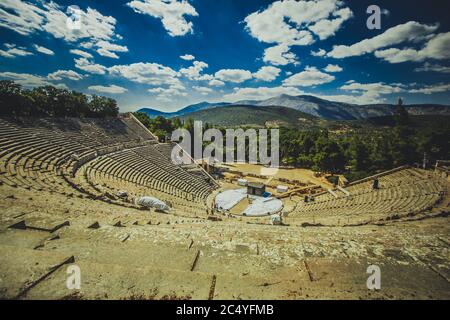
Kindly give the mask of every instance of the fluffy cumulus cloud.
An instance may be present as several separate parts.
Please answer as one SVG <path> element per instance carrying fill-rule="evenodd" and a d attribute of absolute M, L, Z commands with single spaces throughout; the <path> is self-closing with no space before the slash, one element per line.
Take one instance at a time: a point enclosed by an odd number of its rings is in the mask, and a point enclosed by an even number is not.
<path fill-rule="evenodd" d="M 71 14 L 70 12 L 63 12 L 62 7 L 52 2 L 44 6 L 48 10 L 46 14 L 46 21 L 43 26 L 43 29 L 57 38 L 61 38 L 69 42 L 74 42 L 80 40 L 88 40 L 94 42 L 110 40 L 118 38 L 115 32 L 116 18 L 109 16 L 105 16 L 96 10 L 88 7 L 85 11 L 79 10 L 81 27 L 75 31 L 67 27 L 67 20 Z"/>
<path fill-rule="evenodd" d="M 81 58 L 75 59 L 75 67 L 86 72 L 93 74 L 98 74 L 102 75 L 106 73 L 107 69 L 104 65 L 97 64 L 86 58 L 82 57 Z"/>
<path fill-rule="evenodd" d="M 312 32 L 316 34 L 320 39 L 320 40 L 324 40 L 334 35 L 344 22 L 353 16 L 352 11 L 348 8 L 344 8 L 337 11 L 332 14 L 332 18 L 328 19 L 321 19 L 311 26 L 309 28 Z"/>
<path fill-rule="evenodd" d="M 261 42 L 270 43 L 285 43 L 291 45 L 306 45 L 311 44 L 314 40 L 313 33 L 324 39 L 334 34 L 340 27 L 343 21 L 347 19 L 351 16 L 351 11 L 347 8 L 338 9 L 343 6 L 343 2 L 336 0 L 322 0 L 300 1 L 289 0 L 285 1 L 276 1 L 263 11 L 254 12 L 245 18 L 246 27 L 249 33 Z M 342 18 L 334 24 L 328 22 Z"/>
<path fill-rule="evenodd" d="M 233 102 L 241 100 L 261 100 L 271 98 L 282 94 L 295 95 L 300 95 L 305 93 L 297 88 L 291 87 L 279 86 L 277 87 L 260 87 L 252 88 L 254 87 L 234 88 L 233 93 L 225 94 L 223 97 L 225 101 L 229 101 Z"/>
<path fill-rule="evenodd" d="M 319 98 L 330 101 L 353 104 L 376 104 L 381 103 L 385 101 L 386 100 L 379 97 L 381 96 L 377 95 L 373 95 L 366 93 L 360 93 L 358 94 L 343 94 L 329 95 L 317 94 L 316 96 Z"/>
<path fill-rule="evenodd" d="M 407 86 L 403 84 L 398 83 L 394 84 L 387 84 L 382 82 L 372 83 L 360 83 L 353 81 L 349 81 L 344 85 L 339 88 L 355 95 L 339 95 L 331 97 L 336 101 L 350 103 L 363 104 L 371 104 L 380 103 L 386 100 L 381 96 L 391 94 L 405 92 L 407 91 Z"/>
<path fill-rule="evenodd" d="M 102 85 L 93 85 L 95 86 L 90 86 L 89 85 L 88 90 L 97 92 L 101 93 L 114 94 L 120 94 L 124 93 L 129 90 L 125 88 L 115 85 L 104 86 Z"/>
<path fill-rule="evenodd" d="M 34 55 L 32 54 L 34 53 L 27 51 L 26 47 L 20 47 L 14 44 L 7 43 L 5 44 L 4 45 L 4 49 L 0 49 L 0 56 L 6 58 L 11 58 Z"/>
<path fill-rule="evenodd" d="M 298 63 L 297 57 L 294 53 L 290 52 L 290 47 L 285 44 L 280 44 L 264 49 L 263 61 L 275 65 L 300 64 Z"/>
<path fill-rule="evenodd" d="M 385 94 L 398 93 L 404 91 L 404 89 L 399 84 L 395 85 L 386 84 L 381 82 L 375 83 L 368 83 L 364 84 L 356 82 L 352 82 L 339 87 L 343 90 L 352 91 L 377 92 L 381 94 Z"/>
<path fill-rule="evenodd" d="M 135 0 L 126 4 L 130 7 L 137 13 L 149 15 L 156 18 L 161 19 L 163 26 L 170 36 L 182 36 L 188 33 L 193 33 L 193 23 L 186 20 L 185 16 L 198 16 L 198 14 L 193 6 L 184 0 L 180 1 L 176 0 Z"/>
<path fill-rule="evenodd" d="M 42 46 L 36 45 L 33 46 L 36 51 L 43 54 L 48 55 L 54 55 L 55 53 L 51 50 Z"/>
<path fill-rule="evenodd" d="M 270 51 L 266 51 L 264 57 L 265 61 L 280 65 L 284 65 L 295 61 L 295 57 L 289 52 L 290 46 L 303 46 L 313 44 L 317 39 L 324 40 L 332 36 L 341 28 L 342 24 L 352 16 L 351 10 L 344 6 L 344 2 L 337 0 L 317 0 L 303 1 L 287 0 L 285 1 L 276 1 L 263 10 L 252 13 L 245 18 L 246 29 L 250 35 L 262 42 L 272 44 L 276 44 L 277 48 Z"/>
<path fill-rule="evenodd" d="M 415 68 L 414 71 L 417 72 L 431 72 L 446 73 L 450 73 L 450 67 L 444 66 L 437 64 L 433 64 L 426 62 L 423 66 Z"/>
<path fill-rule="evenodd" d="M 208 84 L 210 85 L 208 86 L 213 86 L 220 87 L 225 85 L 226 84 L 222 81 L 215 79 L 211 79 L 213 80 L 210 80 Z"/>
<path fill-rule="evenodd" d="M 321 57 L 325 56 L 327 52 L 323 49 L 320 49 L 316 51 L 311 51 L 311 55 L 317 57 Z"/>
<path fill-rule="evenodd" d="M 46 77 L 25 73 L 5 72 L 0 72 L 0 79 L 11 80 L 25 87 L 33 87 L 53 85 L 59 88 L 66 88 L 65 84 L 56 84 L 48 81 Z"/>
<path fill-rule="evenodd" d="M 120 57 L 115 53 L 118 52 L 128 52 L 128 48 L 125 46 L 123 46 L 106 41 L 100 41 L 95 44 L 95 45 L 98 49 L 97 48 L 97 52 L 99 55 L 111 58 L 117 59 Z"/>
<path fill-rule="evenodd" d="M 271 66 L 262 66 L 257 72 L 253 73 L 253 77 L 259 80 L 266 81 L 272 81 L 276 79 L 280 73 L 281 69 Z"/>
<path fill-rule="evenodd" d="M 180 85 L 180 81 L 177 77 L 178 73 L 169 67 L 164 66 L 156 63 L 133 63 L 135 64 L 123 65 L 116 65 L 109 68 L 108 70 L 110 74 L 116 76 L 124 78 L 134 82 L 156 86 L 167 85 Z"/>
<path fill-rule="evenodd" d="M 324 69 L 324 71 L 332 73 L 336 72 L 340 72 L 343 71 L 343 68 L 338 65 L 330 64 L 328 64 Z"/>
<path fill-rule="evenodd" d="M 349 46 L 343 45 L 335 45 L 331 51 L 327 53 L 327 56 L 335 58 L 343 58 L 355 56 L 360 56 L 369 53 L 375 52 L 376 50 L 406 42 L 415 42 L 429 38 L 432 33 L 437 29 L 438 25 L 428 25 L 419 23 L 411 20 L 410 22 L 404 23 L 388 29 L 383 33 L 372 38 L 366 39 Z"/>
<path fill-rule="evenodd" d="M 214 80 L 214 76 L 209 74 L 203 74 L 201 75 L 194 80 L 203 81 L 210 81 Z"/>
<path fill-rule="evenodd" d="M 181 68 L 179 71 L 180 74 L 185 77 L 191 80 L 211 80 L 209 79 L 203 78 L 201 74 L 204 69 L 208 68 L 208 64 L 204 62 L 200 61 L 194 61 L 192 66 L 191 66 L 187 68 Z"/>
<path fill-rule="evenodd" d="M 193 86 L 192 88 L 196 91 L 203 95 L 207 95 L 213 92 L 214 92 L 211 88 L 199 86 Z"/>
<path fill-rule="evenodd" d="M 166 102 L 170 102 L 178 98 L 187 96 L 187 94 L 185 91 L 185 87 L 182 85 L 173 85 L 166 88 L 164 87 L 159 87 L 148 89 L 147 91 L 152 94 L 155 94 L 156 99 L 160 101 Z"/>
<path fill-rule="evenodd" d="M 67 79 L 75 81 L 78 81 L 84 78 L 84 76 L 72 70 L 58 70 L 54 72 L 49 74 L 48 74 L 47 78 L 51 80 L 60 80 Z"/>
<path fill-rule="evenodd" d="M 247 70 L 237 69 L 224 69 L 217 71 L 215 74 L 215 78 L 227 82 L 239 83 L 243 82 L 252 78 L 252 74 L 251 72 Z"/>
<path fill-rule="evenodd" d="M 122 39 L 115 31 L 116 19 L 110 16 L 105 16 L 96 10 L 88 7 L 86 10 L 77 9 L 77 15 L 79 16 L 80 26 L 77 30 L 73 30 L 67 26 L 67 22 L 72 15 L 73 11 L 67 10 L 54 2 L 38 1 L 32 3 L 19 0 L 4 0 L 0 2 L 0 26 L 10 29 L 23 35 L 28 35 L 38 32 L 46 32 L 56 38 L 62 39 L 70 43 L 74 43 L 80 41 L 87 41 L 92 46 L 97 45 L 103 41 L 112 42 Z M 102 53 L 110 54 L 115 50 L 110 50 L 99 47 Z M 124 52 L 122 48 L 116 51 Z"/>
<path fill-rule="evenodd" d="M 45 21 L 45 15 L 48 11 L 42 8 L 35 6 L 34 4 L 19 0 L 2 0 L 0 3 L 0 26 L 13 30 L 23 35 L 28 35 L 36 31 L 41 29 Z"/>
<path fill-rule="evenodd" d="M 82 50 L 76 49 L 71 49 L 70 52 L 71 53 L 75 55 L 77 55 L 88 59 L 93 58 L 92 54 L 89 53 Z"/>
<path fill-rule="evenodd" d="M 180 56 L 180 58 L 187 61 L 194 60 L 195 58 L 194 56 L 189 54 L 185 54 L 185 55 Z"/>
<path fill-rule="evenodd" d="M 385 95 L 393 94 L 403 92 L 407 92 L 408 85 L 400 84 L 388 84 L 380 82 L 376 83 L 358 83 L 352 80 L 346 82 L 346 85 L 339 88 L 346 93 L 344 94 L 337 94 L 333 95 L 327 94 L 314 94 L 319 98 L 327 100 L 352 104 L 373 104 L 386 103 L 387 99 Z"/>
<path fill-rule="evenodd" d="M 420 88 L 412 89 L 408 91 L 411 93 L 420 93 L 429 95 L 435 93 L 447 92 L 450 91 L 450 84 L 441 84 L 443 83 L 439 84 L 428 85 L 424 87 Z"/>
<path fill-rule="evenodd" d="M 406 48 L 402 49 L 393 48 L 382 50 L 375 51 L 375 56 L 383 59 L 391 63 L 399 63 L 409 61 L 423 61 L 427 59 L 450 59 L 450 32 L 442 33 L 435 36 L 428 41 L 423 48 L 418 50 L 410 48 Z"/>
<path fill-rule="evenodd" d="M 302 87 L 313 86 L 328 83 L 334 80 L 335 77 L 326 73 L 320 71 L 315 67 L 311 67 L 307 66 L 304 71 L 295 74 L 291 76 L 283 81 L 283 85 L 288 86 L 296 86 Z"/>

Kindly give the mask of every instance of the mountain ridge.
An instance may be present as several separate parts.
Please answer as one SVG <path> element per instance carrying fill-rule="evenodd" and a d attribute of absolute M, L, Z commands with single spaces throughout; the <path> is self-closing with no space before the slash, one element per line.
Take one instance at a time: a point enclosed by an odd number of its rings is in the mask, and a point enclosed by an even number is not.
<path fill-rule="evenodd" d="M 292 96 L 285 94 L 262 100 L 243 100 L 231 103 L 227 102 L 223 102 L 211 103 L 206 101 L 187 106 L 175 112 L 164 112 L 149 108 L 142 108 L 137 111 L 145 113 L 151 117 L 155 117 L 159 115 L 169 118 L 184 116 L 198 111 L 207 110 L 219 107 L 243 105 L 264 107 L 273 106 L 290 108 L 313 116 L 327 120 L 354 120 L 393 115 L 394 114 L 396 105 L 392 104 L 373 104 L 359 105 L 327 100 L 315 96 L 307 95 Z M 450 114 L 450 106 L 446 105 L 432 104 L 412 104 L 410 105 L 404 105 L 410 114 L 415 115 L 429 115 Z"/>
<path fill-rule="evenodd" d="M 316 117 L 288 107 L 272 106 L 237 105 L 231 105 L 209 109 L 205 109 L 182 116 L 178 117 L 182 122 L 189 118 L 211 124 L 226 127 L 243 127 L 241 126 L 250 127 L 299 127 L 308 128 L 318 126 L 323 120 Z"/>

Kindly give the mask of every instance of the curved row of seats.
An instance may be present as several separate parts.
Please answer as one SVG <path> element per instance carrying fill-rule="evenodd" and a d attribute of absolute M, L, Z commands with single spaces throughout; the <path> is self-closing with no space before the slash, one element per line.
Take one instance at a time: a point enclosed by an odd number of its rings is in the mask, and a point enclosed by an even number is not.
<path fill-rule="evenodd" d="M 213 186 L 203 179 L 199 177 L 191 175 L 178 165 L 173 164 L 170 160 L 166 158 L 152 145 L 149 145 L 120 151 L 99 157 L 93 161 L 88 163 L 79 171 L 79 175 L 84 175 L 85 182 L 92 186 L 104 185 L 111 189 L 117 190 L 116 186 L 118 181 L 130 183 L 154 195 L 156 191 L 165 194 L 164 199 L 169 195 L 172 199 L 185 200 L 204 205 L 207 197 L 212 192 Z M 140 195 L 146 194 L 141 192 Z"/>
<path fill-rule="evenodd" d="M 214 184 L 214 182 L 212 178 L 203 170 L 197 165 L 193 163 L 191 164 L 181 165 L 181 167 L 190 173 L 190 174 L 203 180 L 209 181 Z M 175 147 L 178 151 L 182 150 L 180 146 L 174 143 L 168 142 L 170 143 L 162 143 L 155 145 L 154 146 L 156 150 L 157 150 L 168 159 L 172 159 L 172 152 Z"/>
<path fill-rule="evenodd" d="M 193 207 L 203 207 L 204 200 L 211 191 L 212 185 L 207 181 L 189 173 L 181 167 L 174 164 L 156 148 L 157 142 L 150 133 L 132 118 L 123 117 L 119 119 L 14 119 L 4 118 L 0 119 L 0 184 L 7 184 L 11 186 L 37 190 L 45 190 L 83 197 L 87 195 L 99 197 L 108 195 L 106 182 L 111 182 L 106 179 L 102 182 L 106 187 L 97 188 L 97 179 L 104 176 L 113 177 L 114 181 L 130 182 L 136 187 L 150 188 L 156 193 L 163 196 L 168 201 L 177 202 L 184 205 L 194 203 Z M 79 187 L 75 176 L 77 169 L 83 177 L 90 188 Z M 79 170 L 86 162 L 93 163 Z"/>
<path fill-rule="evenodd" d="M 128 203 L 128 206 L 132 206 L 133 200 L 138 197 L 146 195 L 155 197 L 168 203 L 172 208 L 179 209 L 184 213 L 190 216 L 194 216 L 200 213 L 204 214 L 207 209 L 205 202 L 199 198 L 198 202 L 191 200 L 187 193 L 182 193 L 178 192 L 176 196 L 171 192 L 164 188 L 162 183 L 153 188 L 148 184 L 144 184 L 137 179 L 125 179 L 107 172 L 97 170 L 87 166 L 82 166 L 76 176 L 76 183 L 86 192 L 95 197 L 101 197 L 105 195 L 114 203 L 122 202 Z M 122 190 L 126 190 L 128 195 L 127 199 L 121 199 L 117 194 Z"/>
<path fill-rule="evenodd" d="M 336 219 L 351 217 L 353 222 L 355 217 L 361 218 L 367 220 L 377 220 L 395 216 L 411 215 L 417 213 L 430 209 L 438 202 L 442 200 L 447 188 L 446 181 L 424 170 L 413 168 L 408 168 L 383 176 L 379 178 L 379 189 L 372 189 L 373 180 L 351 185 L 345 188 L 350 194 L 350 196 L 339 190 L 334 191 L 337 197 L 328 192 L 314 197 L 314 201 L 306 202 L 300 202 L 290 217 L 313 217 L 318 218 L 322 217 L 326 218 L 335 217 Z"/>

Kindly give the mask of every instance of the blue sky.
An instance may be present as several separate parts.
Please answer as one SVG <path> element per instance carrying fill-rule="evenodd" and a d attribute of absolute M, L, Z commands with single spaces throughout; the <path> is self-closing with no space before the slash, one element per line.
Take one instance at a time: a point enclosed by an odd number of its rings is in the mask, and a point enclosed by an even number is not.
<path fill-rule="evenodd" d="M 303 1 L 174 0 L 82 1 L 39 1 L 1 0 L 0 5 L 0 79 L 11 79 L 27 87 L 50 84 L 92 94 L 99 94 L 113 97 L 118 101 L 121 111 L 132 111 L 144 106 L 166 111 L 173 111 L 189 104 L 204 101 L 236 101 L 250 99 L 266 99 L 283 93 L 295 95 L 310 94 L 327 99 L 359 104 L 393 102 L 400 96 L 408 103 L 450 103 L 450 26 L 448 20 L 448 5 L 445 0 L 423 1 L 400 0 L 394 1 L 364 1 L 315 0 Z M 381 29 L 369 30 L 366 25 L 368 6 L 376 4 L 381 10 Z"/>

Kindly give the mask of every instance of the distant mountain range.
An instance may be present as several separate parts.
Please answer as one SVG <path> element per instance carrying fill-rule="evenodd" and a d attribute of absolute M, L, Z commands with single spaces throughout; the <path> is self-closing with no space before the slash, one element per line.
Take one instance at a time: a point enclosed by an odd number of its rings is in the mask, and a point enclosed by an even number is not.
<path fill-rule="evenodd" d="M 203 102 L 185 107 L 175 112 L 168 113 L 149 108 L 142 108 L 137 111 L 145 113 L 151 117 L 155 117 L 159 115 L 170 118 L 173 117 L 185 117 L 190 114 L 205 110 L 220 108 L 225 110 L 231 106 L 252 106 L 265 107 L 272 106 L 289 108 L 320 118 L 328 120 L 354 120 L 393 115 L 395 109 L 395 105 L 389 104 L 363 105 L 359 105 L 330 101 L 313 96 L 306 95 L 292 96 L 284 94 L 265 100 L 246 100 L 233 103 L 222 102 L 216 103 Z M 411 115 L 450 115 L 450 106 L 446 105 L 426 104 L 419 104 L 415 105 L 404 105 Z"/>
<path fill-rule="evenodd" d="M 185 120 L 191 118 L 207 123 L 226 127 L 230 126 L 247 127 L 298 127 L 307 128 L 320 126 L 324 121 L 316 117 L 292 108 L 275 106 L 236 105 L 227 105 L 229 106 L 218 107 L 209 109 L 205 109 L 188 114 L 179 116 L 180 120 Z"/>
<path fill-rule="evenodd" d="M 157 110 L 150 108 L 142 108 L 137 111 L 142 112 L 147 114 L 150 117 L 162 116 L 168 118 L 177 117 L 189 114 L 194 112 L 199 111 L 206 109 L 211 109 L 217 107 L 225 106 L 230 105 L 230 103 L 222 102 L 216 103 L 203 102 L 191 105 L 190 105 L 179 110 L 175 112 L 170 112 L 168 113 Z"/>

